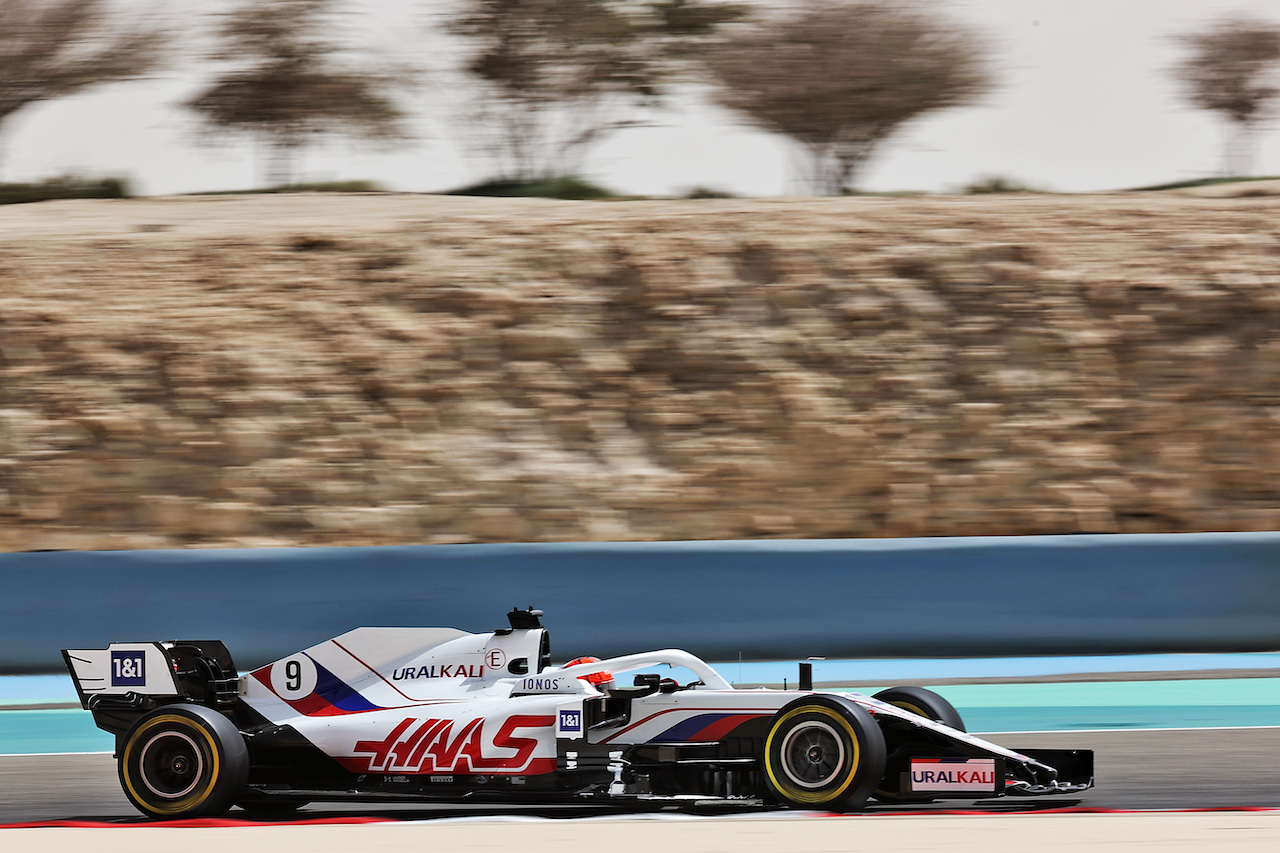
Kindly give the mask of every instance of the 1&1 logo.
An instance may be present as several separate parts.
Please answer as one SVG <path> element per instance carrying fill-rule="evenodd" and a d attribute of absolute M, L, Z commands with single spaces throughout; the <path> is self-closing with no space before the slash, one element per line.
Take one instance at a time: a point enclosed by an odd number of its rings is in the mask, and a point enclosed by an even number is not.
<path fill-rule="evenodd" d="M 581 732 L 581 712 L 576 710 L 559 710 L 559 727 L 561 731 L 570 732 Z"/>
<path fill-rule="evenodd" d="M 145 663 L 145 652 L 141 650 L 134 651 L 111 651 L 111 686 L 146 686 Z"/>

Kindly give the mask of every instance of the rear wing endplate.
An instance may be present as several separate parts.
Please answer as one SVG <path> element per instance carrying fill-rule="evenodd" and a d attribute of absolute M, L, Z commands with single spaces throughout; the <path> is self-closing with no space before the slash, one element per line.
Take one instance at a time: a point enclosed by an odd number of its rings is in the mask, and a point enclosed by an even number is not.
<path fill-rule="evenodd" d="M 157 698 L 182 696 L 175 674 L 172 661 L 166 649 L 158 642 L 144 643 L 114 643 L 105 649 L 87 649 L 63 650 L 63 656 L 77 689 L 83 708 L 90 709 L 90 700 L 95 696 L 124 696 L 128 694 Z"/>

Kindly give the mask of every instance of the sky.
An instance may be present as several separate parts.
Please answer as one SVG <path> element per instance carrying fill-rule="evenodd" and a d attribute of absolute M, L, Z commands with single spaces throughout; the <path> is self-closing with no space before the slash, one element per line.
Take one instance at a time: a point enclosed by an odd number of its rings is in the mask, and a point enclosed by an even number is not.
<path fill-rule="evenodd" d="M 993 175 L 1034 187 L 1062 192 L 1106 191 L 1211 176 L 1220 172 L 1226 128 L 1214 115 L 1184 105 L 1168 72 L 1182 50 L 1171 36 L 1192 31 L 1224 13 L 1247 12 L 1280 23 L 1280 4 L 1273 0 L 952 0 L 937 3 L 948 15 L 985 35 L 992 45 L 998 87 L 976 105 L 930 115 L 908 125 L 878 149 L 859 182 L 862 190 L 948 192 Z M 128 177 L 135 193 L 154 195 L 244 189 L 258 185 L 262 166 L 248 141 L 200 136 L 190 116 L 176 105 L 207 82 L 210 68 L 195 61 L 155 79 L 115 84 L 26 108 L 0 131 L 0 181 L 38 180 L 62 174 Z M 688 91 L 644 126 L 620 132 L 593 151 L 584 171 L 587 178 L 622 193 L 677 196 L 697 186 L 748 196 L 803 194 L 792 147 L 782 138 L 745 128 L 734 115 L 711 105 L 703 92 Z M 438 72 L 412 101 L 418 138 L 397 150 L 373 149 L 367 143 L 335 141 L 308 150 L 299 166 L 301 180 L 371 180 L 396 191 L 431 192 L 464 186 L 488 177 L 484 159 L 467 156 L 456 118 L 468 95 L 464 84 Z M 447 67 L 449 47 L 429 28 L 450 0 L 350 0 L 352 18 L 381 55 Z M 1255 174 L 1280 174 L 1280 126 L 1262 135 L 1255 156 Z M 202 12 L 232 5 L 214 0 L 167 0 L 168 9 L 201 21 Z"/>

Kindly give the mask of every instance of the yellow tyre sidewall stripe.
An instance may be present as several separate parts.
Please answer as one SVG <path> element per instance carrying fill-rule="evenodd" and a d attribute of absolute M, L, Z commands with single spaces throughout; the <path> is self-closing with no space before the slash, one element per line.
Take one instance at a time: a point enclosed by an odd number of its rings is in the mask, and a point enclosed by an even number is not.
<path fill-rule="evenodd" d="M 186 716 L 175 714 L 155 716 L 148 720 L 132 734 L 121 758 L 122 775 L 132 799 L 147 811 L 161 815 L 174 815 L 188 812 L 201 806 L 207 799 L 215 786 L 220 773 L 220 752 L 211 732 L 204 726 Z M 198 786 L 197 790 L 182 799 L 164 804 L 156 802 L 153 796 L 142 797 L 134 785 L 133 756 L 144 736 L 156 727 L 168 723 L 176 723 L 182 726 L 184 732 L 204 742 L 208 749 L 210 771 L 207 776 L 208 781 Z"/>
<path fill-rule="evenodd" d="M 854 781 L 860 764 L 860 745 L 858 736 L 847 719 L 837 711 L 823 705 L 805 705 L 792 710 L 779 719 L 768 735 L 765 746 L 765 766 L 770 782 L 790 800 L 807 804 L 823 804 L 838 799 Z M 799 715 L 817 715 L 837 724 L 849 736 L 850 748 L 850 768 L 842 784 L 832 790 L 810 791 L 799 789 L 781 780 L 775 770 L 772 758 L 772 747 L 775 738 L 788 721 Z"/>
<path fill-rule="evenodd" d="M 908 702 L 900 700 L 889 701 L 889 704 L 930 720 L 936 720 L 936 718 L 923 709 L 918 706 Z"/>

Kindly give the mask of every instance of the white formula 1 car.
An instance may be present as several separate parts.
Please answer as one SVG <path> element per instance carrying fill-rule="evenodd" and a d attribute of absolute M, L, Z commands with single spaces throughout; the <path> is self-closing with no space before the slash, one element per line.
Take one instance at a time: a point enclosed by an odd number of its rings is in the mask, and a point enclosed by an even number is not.
<path fill-rule="evenodd" d="M 539 610 L 510 611 L 510 628 L 475 634 L 449 628 L 359 628 L 239 677 L 225 646 L 217 641 L 118 643 L 101 650 L 64 650 L 64 658 L 95 724 L 116 736 L 119 779 L 127 798 L 146 815 L 166 819 L 219 815 L 235 804 L 254 812 L 288 811 L 311 801 L 617 802 L 623 804 L 774 805 L 853 812 L 869 802 L 1077 793 L 1092 786 L 1093 754 L 1086 750 L 1010 750 L 968 734 L 952 705 L 921 687 L 899 687 L 872 696 L 811 690 L 736 689 L 707 664 L 688 652 L 670 649 L 601 660 L 586 657 L 556 668 Z M 688 674 L 683 683 L 662 674 Z M 632 674 L 626 687 L 614 679 Z"/>

